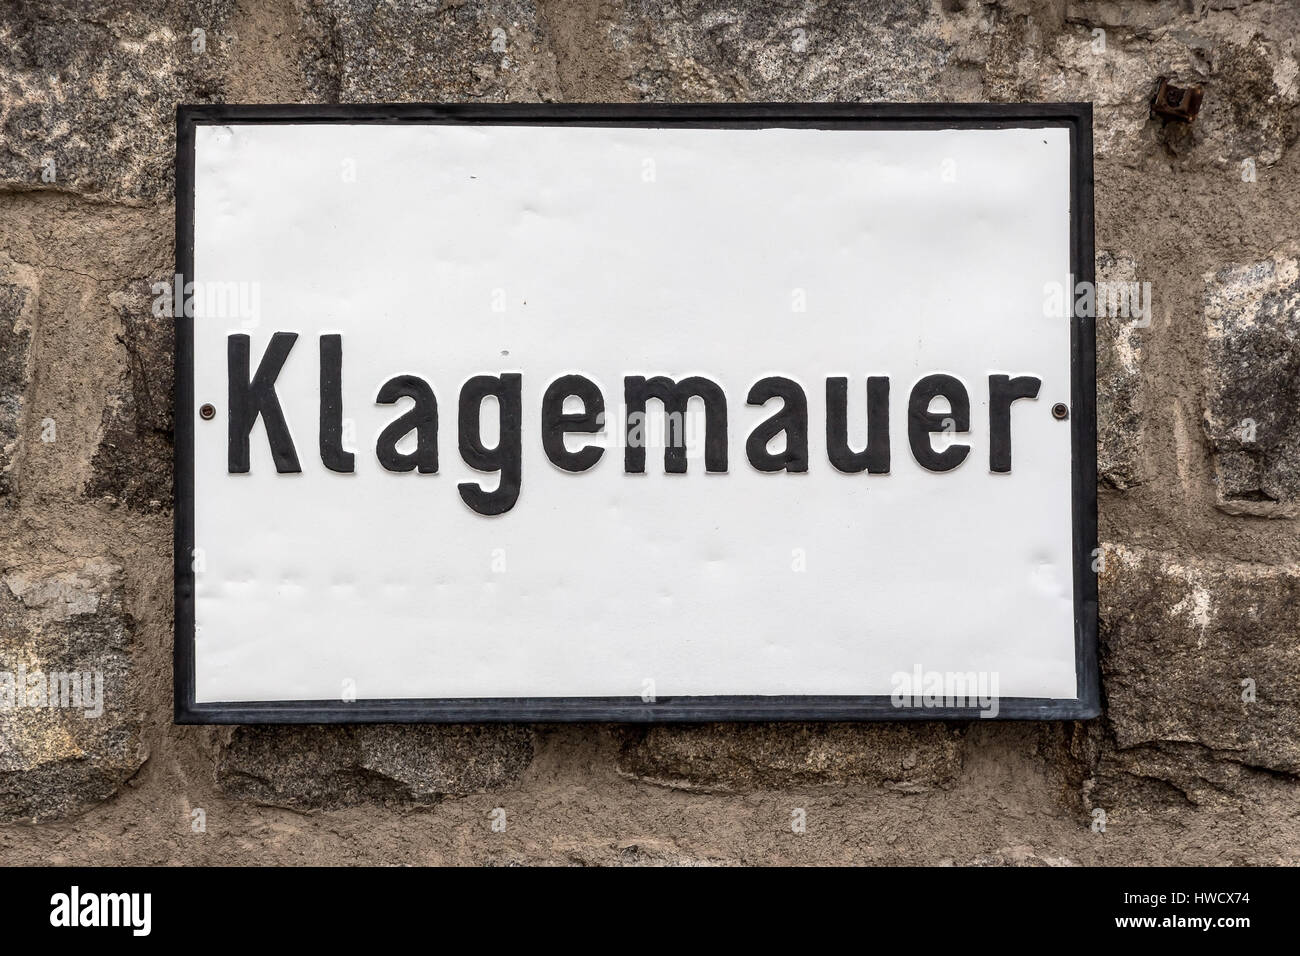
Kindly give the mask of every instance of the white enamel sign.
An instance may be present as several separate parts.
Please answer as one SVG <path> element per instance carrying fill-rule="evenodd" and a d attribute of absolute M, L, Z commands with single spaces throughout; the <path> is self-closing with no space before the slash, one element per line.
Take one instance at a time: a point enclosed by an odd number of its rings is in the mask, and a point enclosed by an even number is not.
<path fill-rule="evenodd" d="M 177 719 L 188 721 L 1082 717 L 1095 715 L 1095 477 L 1092 323 L 1073 308 L 1076 283 L 1091 278 L 1091 137 L 1087 107 L 196 107 L 182 110 L 178 162 Z"/>

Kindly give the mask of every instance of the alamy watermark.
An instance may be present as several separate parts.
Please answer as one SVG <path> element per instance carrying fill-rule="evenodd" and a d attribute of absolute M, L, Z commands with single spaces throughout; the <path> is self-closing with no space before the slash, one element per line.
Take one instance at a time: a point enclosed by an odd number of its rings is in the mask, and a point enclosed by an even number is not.
<path fill-rule="evenodd" d="M 917 663 L 911 672 L 898 671 L 891 676 L 891 701 L 894 707 L 943 708 L 960 708 L 979 709 L 981 718 L 996 718 L 999 712 L 999 677 L 997 672 L 952 672 L 926 671 Z"/>
<path fill-rule="evenodd" d="M 0 712 L 8 712 L 20 708 L 81 710 L 85 718 L 98 718 L 104 713 L 104 675 L 102 671 L 28 671 L 25 665 L 19 665 L 16 672 L 0 671 Z"/>
<path fill-rule="evenodd" d="M 1043 313 L 1046 318 L 1091 317 L 1106 316 L 1112 318 L 1131 319 L 1135 327 L 1144 328 L 1150 325 L 1152 314 L 1152 284 L 1148 281 L 1117 280 L 1095 282 L 1046 282 L 1043 287 Z"/>
<path fill-rule="evenodd" d="M 255 328 L 260 322 L 260 283 L 255 281 L 198 281 L 184 282 L 181 274 L 175 274 L 172 282 L 162 281 L 153 283 L 150 288 L 154 296 L 151 308 L 152 315 L 156 318 L 196 317 L 208 319 L 227 319 L 239 321 L 244 328 Z"/>
<path fill-rule="evenodd" d="M 83 892 L 74 884 L 67 893 L 55 893 L 50 900 L 51 910 L 49 921 L 51 926 L 67 928 L 88 927 L 122 927 L 131 929 L 133 935 L 139 937 L 150 935 L 152 895 L 148 892 L 114 893 Z"/>

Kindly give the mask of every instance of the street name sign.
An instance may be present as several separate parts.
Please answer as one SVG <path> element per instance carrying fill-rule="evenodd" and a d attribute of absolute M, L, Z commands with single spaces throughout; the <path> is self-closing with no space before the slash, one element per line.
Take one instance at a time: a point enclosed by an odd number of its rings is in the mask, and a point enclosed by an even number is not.
<path fill-rule="evenodd" d="M 1094 326 L 1074 297 L 1093 280 L 1091 109 L 1085 105 L 195 106 L 178 111 L 176 282 L 155 304 L 176 320 L 176 719 L 181 722 L 1083 718 L 1097 715 Z"/>

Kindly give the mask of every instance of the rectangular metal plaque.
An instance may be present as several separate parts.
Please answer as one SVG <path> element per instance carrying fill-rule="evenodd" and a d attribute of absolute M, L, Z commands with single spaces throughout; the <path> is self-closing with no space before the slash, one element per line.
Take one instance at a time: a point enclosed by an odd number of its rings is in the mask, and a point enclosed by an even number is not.
<path fill-rule="evenodd" d="M 1073 307 L 1076 284 L 1093 280 L 1091 110 L 1087 105 L 407 106 L 185 106 L 178 112 L 176 350 L 176 719 L 181 722 L 1083 718 L 1097 715 L 1094 322 Z"/>

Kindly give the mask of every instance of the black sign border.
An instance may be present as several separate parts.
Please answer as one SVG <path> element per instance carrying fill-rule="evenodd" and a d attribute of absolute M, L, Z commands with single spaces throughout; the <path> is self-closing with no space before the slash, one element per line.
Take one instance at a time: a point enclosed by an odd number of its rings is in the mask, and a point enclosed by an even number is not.
<path fill-rule="evenodd" d="M 177 110 L 175 271 L 183 284 L 193 274 L 194 136 L 195 126 L 251 123 L 448 124 L 728 128 L 910 129 L 1064 127 L 1071 132 L 1071 266 L 1075 282 L 1094 282 L 1094 238 L 1092 104 L 1086 103 L 1034 104 L 789 104 L 509 104 L 181 105 Z M 196 703 L 194 665 L 194 404 L 192 319 L 175 316 L 174 573 L 175 594 L 174 717 L 176 724 L 531 722 L 655 722 L 972 719 L 981 716 L 977 708 L 896 707 L 889 696 L 711 696 L 661 697 L 650 703 L 636 697 L 390 699 Z M 1071 391 L 1073 550 L 1077 699 L 1003 698 L 996 719 L 1086 720 L 1100 715 L 1097 578 L 1093 568 L 1097 555 L 1095 324 L 1091 315 L 1072 319 Z"/>

